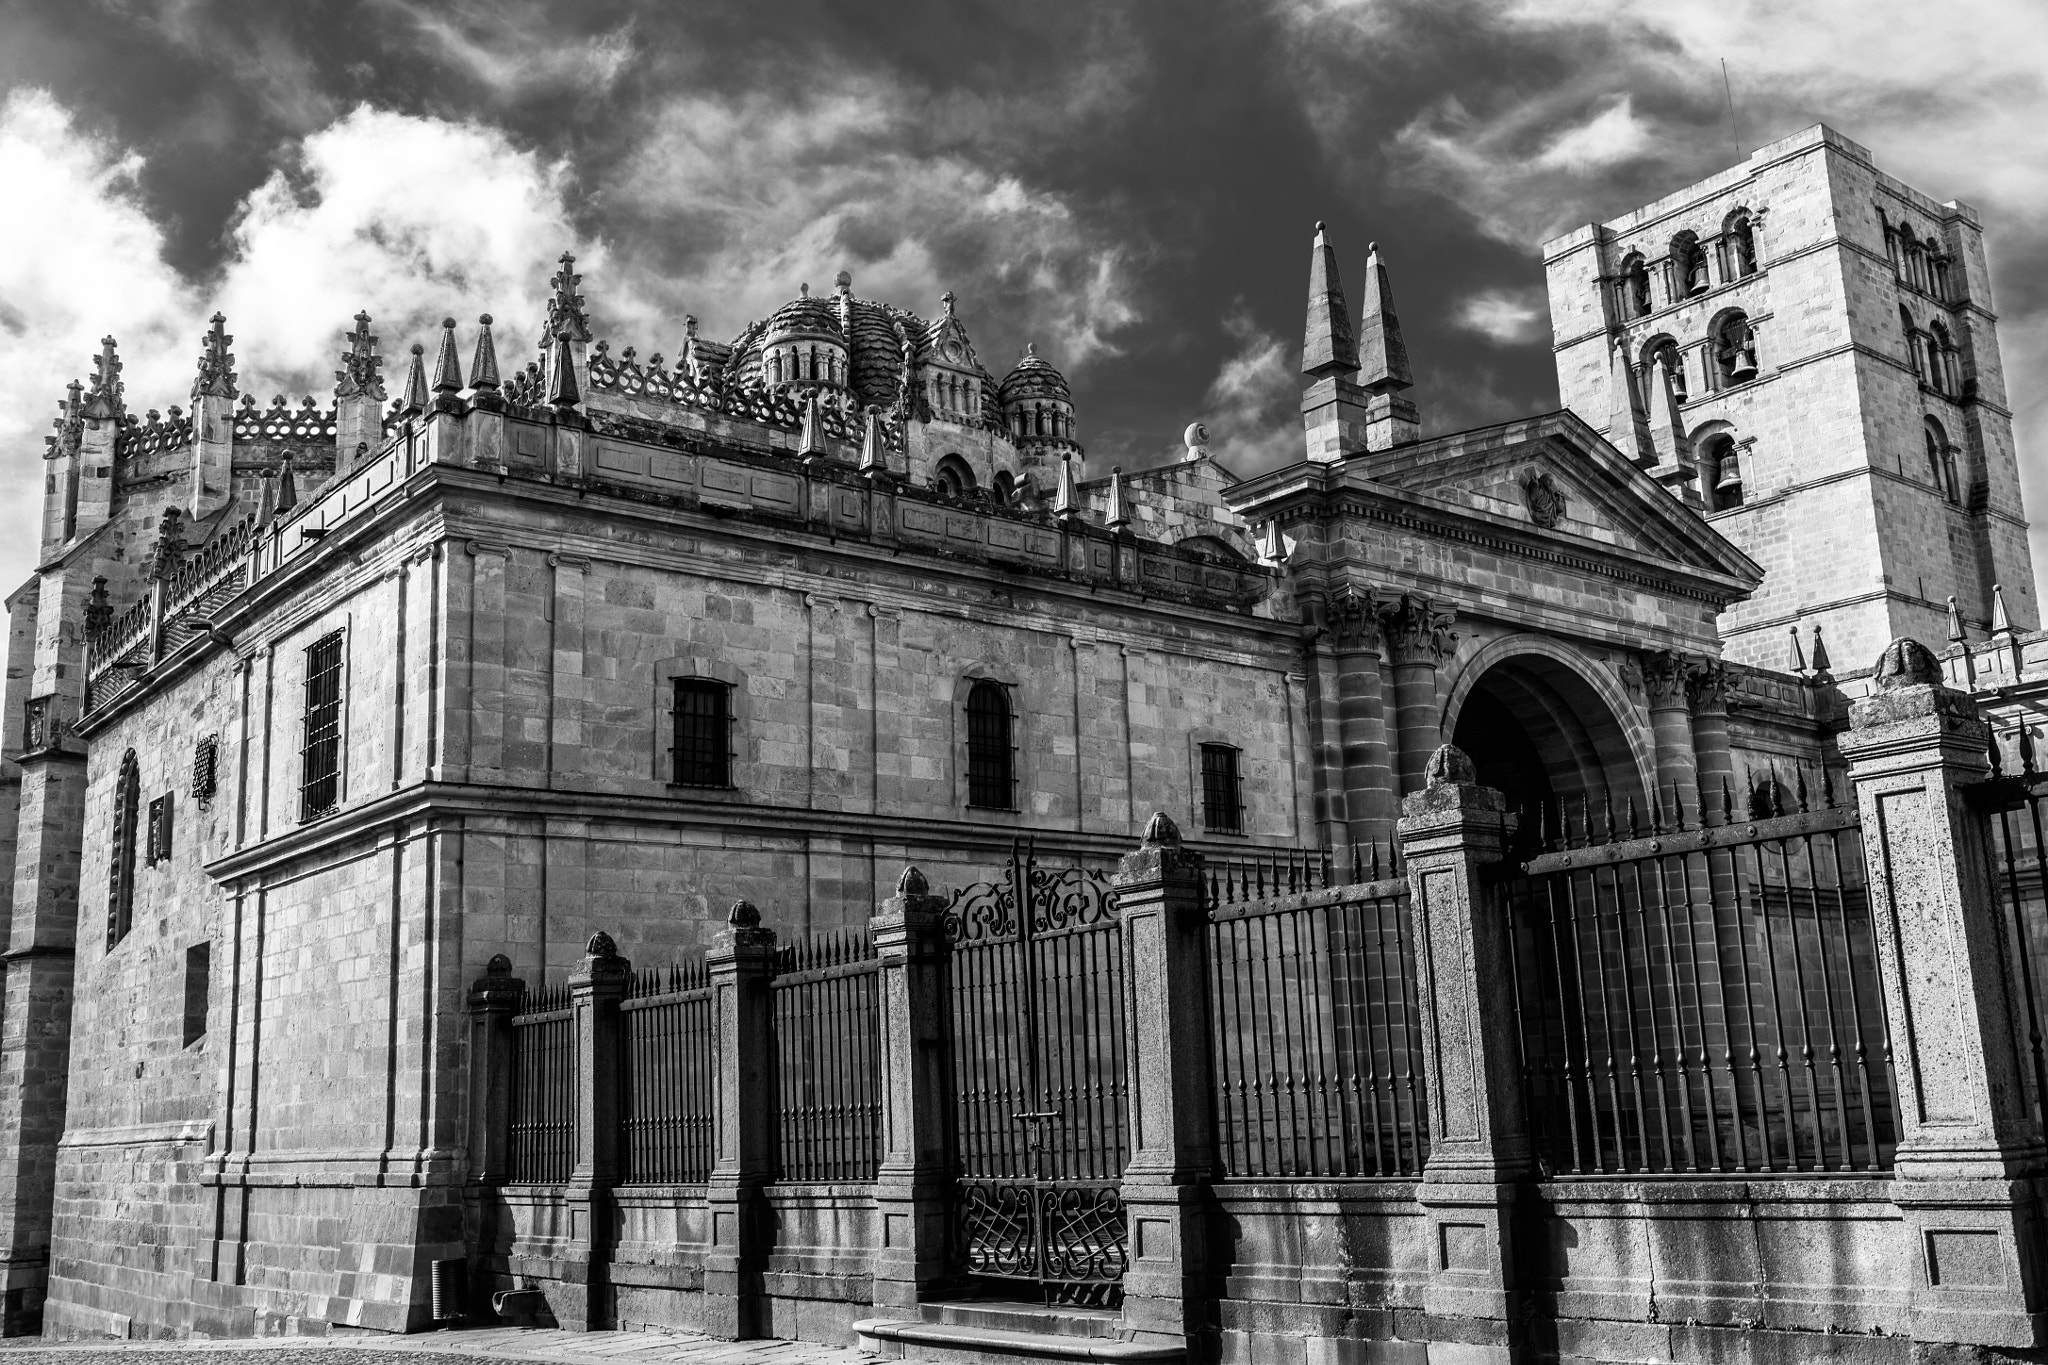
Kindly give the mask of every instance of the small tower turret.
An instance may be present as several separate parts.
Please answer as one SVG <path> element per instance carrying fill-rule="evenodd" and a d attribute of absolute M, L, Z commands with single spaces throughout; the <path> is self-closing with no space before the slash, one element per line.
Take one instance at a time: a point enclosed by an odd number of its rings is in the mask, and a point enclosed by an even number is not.
<path fill-rule="evenodd" d="M 336 371 L 336 476 L 341 476 L 353 468 L 357 461 L 380 444 L 382 436 L 382 408 L 387 399 L 377 347 L 378 338 L 369 329 L 371 319 L 365 310 L 355 314 L 353 330 L 345 334 L 347 344 L 341 358 L 342 368 Z"/>
<path fill-rule="evenodd" d="M 997 394 L 1006 427 L 1017 450 L 1021 467 L 1034 475 L 1033 484 L 1042 490 L 1053 482 L 1063 459 L 1071 459 L 1077 467 L 1084 467 L 1085 452 L 1076 439 L 1075 411 L 1069 384 L 1056 368 L 1036 354 L 1035 344 L 1028 344 L 1024 356 L 999 385 Z"/>
<path fill-rule="evenodd" d="M 119 435 L 125 415 L 121 369 L 114 336 L 103 337 L 99 355 L 95 358 L 93 379 L 78 408 L 77 465 L 77 490 L 71 533 L 75 536 L 89 533 L 106 522 L 111 515 Z"/>
<path fill-rule="evenodd" d="M 191 394 L 193 402 L 193 462 L 188 512 L 196 521 L 227 505 L 231 495 L 234 406 L 239 393 L 231 345 L 234 338 L 224 330 L 224 315 L 216 311 L 204 336 Z"/>

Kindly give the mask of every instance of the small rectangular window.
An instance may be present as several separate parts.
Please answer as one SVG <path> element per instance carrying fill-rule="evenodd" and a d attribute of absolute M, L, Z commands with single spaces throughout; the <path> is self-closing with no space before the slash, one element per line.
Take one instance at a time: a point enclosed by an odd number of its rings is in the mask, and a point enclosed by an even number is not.
<path fill-rule="evenodd" d="M 722 682 L 698 678 L 676 678 L 673 711 L 674 737 L 672 782 L 677 785 L 705 788 L 728 788 L 732 785 L 730 741 L 731 715 L 730 688 Z"/>
<path fill-rule="evenodd" d="M 308 820 L 328 814 L 338 806 L 341 794 L 341 746 L 343 634 L 338 630 L 318 640 L 306 650 L 300 820 Z"/>
<path fill-rule="evenodd" d="M 151 867 L 172 857 L 172 794 L 168 792 L 150 801 L 147 818 L 146 861 Z"/>
<path fill-rule="evenodd" d="M 1238 748 L 1222 744 L 1202 744 L 1201 749 L 1201 768 L 1204 824 L 1209 831 L 1224 833 L 1242 833 L 1243 813 Z"/>
<path fill-rule="evenodd" d="M 188 948 L 185 957 L 182 1045 L 189 1046 L 206 1035 L 210 977 L 210 943 L 199 943 Z"/>

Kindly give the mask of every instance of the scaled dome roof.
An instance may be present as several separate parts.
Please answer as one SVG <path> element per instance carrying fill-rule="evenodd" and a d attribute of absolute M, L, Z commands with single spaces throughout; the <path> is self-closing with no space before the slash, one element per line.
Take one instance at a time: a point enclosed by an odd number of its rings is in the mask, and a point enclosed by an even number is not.
<path fill-rule="evenodd" d="M 806 284 L 801 295 L 778 308 L 765 323 L 762 334 L 764 342 L 792 335 L 821 335 L 844 340 L 837 310 L 829 299 L 810 296 Z"/>
<path fill-rule="evenodd" d="M 1006 405 L 1014 401 L 1038 398 L 1046 398 L 1072 404 L 1071 390 L 1064 376 L 1051 364 L 1036 354 L 1035 345 L 1028 345 L 1024 356 L 1001 382 L 998 391 L 998 400 Z"/>

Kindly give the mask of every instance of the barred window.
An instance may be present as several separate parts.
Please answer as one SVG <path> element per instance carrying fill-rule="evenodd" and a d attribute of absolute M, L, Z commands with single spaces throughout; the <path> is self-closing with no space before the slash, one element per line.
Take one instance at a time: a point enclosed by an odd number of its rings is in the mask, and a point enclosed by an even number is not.
<path fill-rule="evenodd" d="M 1210 832 L 1241 833 L 1243 825 L 1242 785 L 1239 767 L 1240 750 L 1227 744 L 1204 743 L 1200 748 L 1204 825 Z"/>
<path fill-rule="evenodd" d="M 107 936 L 107 945 L 109 952 L 127 935 L 132 924 L 137 836 L 142 813 L 140 809 L 139 766 L 135 752 L 131 748 L 123 757 L 116 780 L 110 860 L 110 889 Z"/>
<path fill-rule="evenodd" d="M 172 857 L 172 823 L 173 801 L 172 794 L 168 792 L 150 801 L 148 809 L 146 840 L 146 861 L 151 867 Z"/>
<path fill-rule="evenodd" d="M 968 804 L 974 808 L 1007 810 L 1014 808 L 1014 760 L 1011 707 L 1005 686 L 992 680 L 975 681 L 967 699 L 968 745 Z"/>
<path fill-rule="evenodd" d="M 207 735 L 198 740 L 194 749 L 190 794 L 200 810 L 208 810 L 217 791 L 218 781 L 218 735 Z"/>
<path fill-rule="evenodd" d="M 182 1045 L 188 1046 L 206 1035 L 208 1002 L 210 987 L 210 943 L 199 943 L 188 948 L 185 957 Z"/>
<path fill-rule="evenodd" d="M 674 738 L 672 780 L 676 785 L 709 788 L 731 787 L 731 687 L 719 681 L 699 678 L 679 678 L 675 680 L 673 715 Z"/>
<path fill-rule="evenodd" d="M 304 706 L 300 820 L 310 820 L 331 813 L 340 803 L 342 774 L 341 753 L 343 633 L 336 630 L 307 647 Z"/>

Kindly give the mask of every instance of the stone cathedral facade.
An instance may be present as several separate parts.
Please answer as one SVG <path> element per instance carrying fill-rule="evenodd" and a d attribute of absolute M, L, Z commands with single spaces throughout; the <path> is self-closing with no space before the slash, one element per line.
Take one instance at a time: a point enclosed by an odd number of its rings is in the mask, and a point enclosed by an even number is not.
<path fill-rule="evenodd" d="M 501 953 L 528 982 L 559 980 L 599 928 L 648 964 L 700 948 L 738 898 L 790 933 L 864 924 L 910 862 L 940 891 L 998 866 L 1018 837 L 1081 865 L 1110 865 L 1162 810 L 1206 853 L 1383 847 L 1436 746 L 1454 739 L 1515 805 L 1670 824 L 1839 781 L 1843 697 L 1894 634 L 1944 641 L 1949 621 L 2014 637 L 2036 619 L 1979 223 L 1882 175 L 1854 143 L 1815 129 L 1664 201 L 1546 247 L 1563 403 L 1556 413 L 1427 438 L 1386 262 L 1371 253 L 1351 295 L 1321 227 L 1311 249 L 1300 461 L 1244 478 L 1191 427 L 1185 459 L 1144 469 L 1099 469 L 1056 356 L 995 363 L 971 339 L 971 302 L 945 295 L 933 316 L 858 295 L 847 273 L 718 344 L 689 327 L 669 358 L 596 338 L 604 285 L 562 260 L 543 325 L 514 344 L 485 319 L 389 346 L 362 314 L 341 335 L 333 394 L 265 404 L 240 389 L 228 320 L 213 318 L 181 408 L 126 391 L 114 338 L 64 398 L 47 450 L 40 568 L 11 594 L 0 849 L 10 868 L 0 1045 L 0 1250 L 8 1328 L 146 1336 L 426 1326 L 429 1262 L 466 1254 L 467 987 Z"/>

